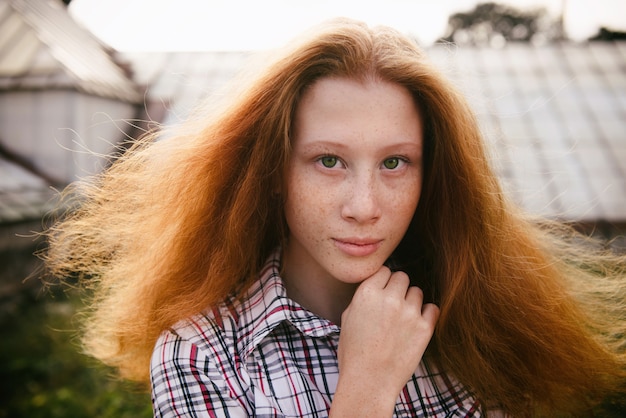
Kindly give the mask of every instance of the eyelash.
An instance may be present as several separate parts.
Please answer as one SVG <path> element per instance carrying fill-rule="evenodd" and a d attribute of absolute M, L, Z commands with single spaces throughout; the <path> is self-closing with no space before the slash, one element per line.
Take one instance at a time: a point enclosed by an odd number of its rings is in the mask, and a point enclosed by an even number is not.
<path fill-rule="evenodd" d="M 410 164 L 410 160 L 408 158 L 401 156 L 394 156 L 386 158 L 381 165 L 385 167 L 385 169 L 393 171 L 398 169 L 398 166 L 401 166 L 401 164 Z M 315 160 L 325 168 L 330 169 L 334 169 L 338 163 L 342 164 L 345 168 L 345 165 L 342 160 L 338 156 L 329 154 L 330 155 L 322 155 Z M 391 160 L 397 160 L 398 164 L 395 168 L 389 168 L 385 166 L 386 161 L 387 162 Z M 323 161 L 327 159 L 332 159 L 334 163 L 332 166 L 327 166 Z"/>

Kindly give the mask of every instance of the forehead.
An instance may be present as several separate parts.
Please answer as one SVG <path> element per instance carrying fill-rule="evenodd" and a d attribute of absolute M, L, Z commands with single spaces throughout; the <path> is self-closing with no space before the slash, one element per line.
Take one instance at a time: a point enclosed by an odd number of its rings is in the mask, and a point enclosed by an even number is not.
<path fill-rule="evenodd" d="M 357 79 L 344 77 L 326 77 L 317 81 L 305 91 L 296 109 L 294 132 L 297 140 L 321 137 L 328 139 L 350 137 L 361 135 L 415 139 L 421 140 L 421 115 L 413 96 L 405 86 L 376 78 Z"/>
<path fill-rule="evenodd" d="M 323 77 L 317 80 L 305 90 L 299 104 L 316 101 L 325 106 L 328 106 L 342 98 L 349 96 L 352 98 L 356 98 L 360 97 L 367 98 L 369 103 L 373 101 L 377 102 L 384 99 L 388 99 L 391 95 L 402 96 L 406 99 L 413 100 L 411 94 L 407 88 L 397 83 L 391 82 L 372 75 L 373 76 L 355 77 L 331 76 L 327 77 Z"/>

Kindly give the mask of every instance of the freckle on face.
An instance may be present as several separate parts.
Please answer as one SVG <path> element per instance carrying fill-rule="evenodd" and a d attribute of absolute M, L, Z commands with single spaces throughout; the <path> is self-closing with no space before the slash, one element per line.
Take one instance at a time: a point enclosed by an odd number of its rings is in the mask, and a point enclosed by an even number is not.
<path fill-rule="evenodd" d="M 337 280 L 348 283 L 358 283 L 377 271 L 391 254 L 402 238 L 411 220 L 418 202 L 421 186 L 422 122 L 417 106 L 408 90 L 396 84 L 377 80 L 358 81 L 346 78 L 324 78 L 318 81 L 305 92 L 296 111 L 292 154 L 287 173 L 287 197 L 285 213 L 290 232 L 284 260 L 286 274 L 313 280 Z M 321 164 L 320 156 L 331 155 L 333 164 Z M 394 163 L 385 165 L 385 160 Z"/>

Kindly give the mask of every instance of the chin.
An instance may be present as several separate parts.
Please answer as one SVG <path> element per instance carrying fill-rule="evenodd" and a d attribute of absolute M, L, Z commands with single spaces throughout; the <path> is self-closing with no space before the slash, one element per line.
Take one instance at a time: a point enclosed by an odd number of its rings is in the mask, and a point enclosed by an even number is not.
<path fill-rule="evenodd" d="M 335 271 L 331 273 L 336 279 L 344 283 L 359 284 L 379 271 L 383 264 L 382 262 L 378 263 L 368 263 L 365 265 L 357 265 L 347 262 L 345 264 L 347 268 L 341 269 L 341 271 Z"/>

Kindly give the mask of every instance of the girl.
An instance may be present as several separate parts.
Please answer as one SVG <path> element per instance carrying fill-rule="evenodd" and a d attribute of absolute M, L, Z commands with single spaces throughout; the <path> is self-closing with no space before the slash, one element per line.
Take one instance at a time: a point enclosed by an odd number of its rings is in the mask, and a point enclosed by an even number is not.
<path fill-rule="evenodd" d="M 466 103 L 412 42 L 390 28 L 369 28 L 357 22 L 337 20 L 318 28 L 290 46 L 221 110 L 190 121 L 180 132 L 161 141 L 144 138 L 95 181 L 73 187 L 82 200 L 80 207 L 49 231 L 48 265 L 54 275 L 80 274 L 93 289 L 92 310 L 83 341 L 94 356 L 118 368 L 123 377 L 151 383 L 155 416 L 468 416 L 581 414 L 608 394 L 623 390 L 626 360 L 623 351 L 625 278 L 624 258 L 595 250 L 595 244 L 554 223 L 531 221 L 506 200 L 488 163 L 477 124 Z"/>

